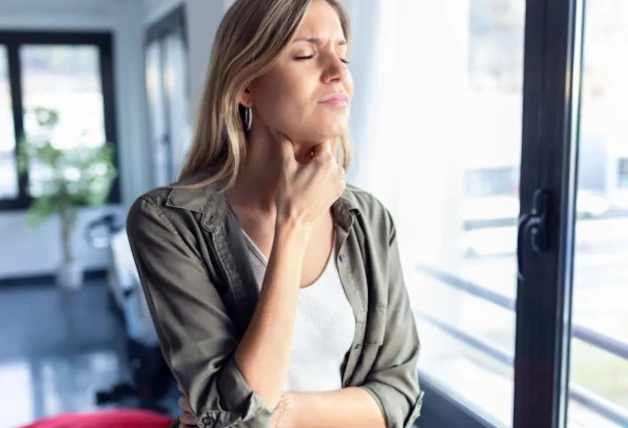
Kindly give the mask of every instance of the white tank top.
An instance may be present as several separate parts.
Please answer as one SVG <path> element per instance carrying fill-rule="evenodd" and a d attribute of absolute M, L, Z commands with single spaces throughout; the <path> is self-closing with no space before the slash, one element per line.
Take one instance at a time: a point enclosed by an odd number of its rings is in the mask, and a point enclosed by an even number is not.
<path fill-rule="evenodd" d="M 347 298 L 338 273 L 335 261 L 335 251 L 332 251 L 328 262 L 320 277 L 311 285 L 300 290 L 295 322 L 293 344 L 288 374 L 284 392 L 324 392 L 342 389 L 341 372 L 341 365 L 353 342 L 356 322 L 353 310 Z M 268 260 L 246 233 L 244 233 L 252 269 L 260 291 L 266 271 Z"/>

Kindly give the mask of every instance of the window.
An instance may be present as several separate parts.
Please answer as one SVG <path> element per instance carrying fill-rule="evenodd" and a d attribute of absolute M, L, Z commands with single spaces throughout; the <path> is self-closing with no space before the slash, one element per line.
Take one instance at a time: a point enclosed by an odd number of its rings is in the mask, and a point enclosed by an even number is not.
<path fill-rule="evenodd" d="M 582 85 L 579 134 L 575 136 L 579 153 L 577 201 L 578 210 L 585 215 L 579 216 L 575 224 L 575 239 L 573 277 L 573 307 L 571 337 L 568 427 L 618 428 L 628 426 L 628 211 L 626 195 L 614 197 L 615 186 L 625 189 L 628 185 L 628 161 L 625 157 L 628 147 L 628 131 L 625 118 L 628 113 L 628 56 L 625 47 L 628 42 L 628 9 L 624 0 L 591 0 L 586 2 L 585 13 Z"/>
<path fill-rule="evenodd" d="M 147 30 L 145 49 L 146 90 L 150 122 L 152 180 L 154 186 L 164 186 L 176 180 L 190 144 L 191 131 L 188 111 L 189 95 L 187 49 L 185 34 L 185 16 L 183 8 L 178 8 Z"/>
<path fill-rule="evenodd" d="M 33 163 L 29 164 L 27 173 L 19 177 L 16 165 L 17 146 L 22 136 L 32 137 L 38 134 L 35 112 L 38 108 L 54 109 L 58 113 L 59 121 L 51 138 L 55 147 L 68 148 L 80 144 L 90 145 L 115 144 L 116 137 L 113 101 L 113 74 L 111 36 L 106 34 L 0 32 L 0 122 L 3 126 L 0 136 L 0 161 L 4 167 L 0 176 L 0 209 L 27 209 L 32 197 L 37 196 L 42 182 L 46 180 L 46 170 Z M 109 198 L 110 202 L 119 202 L 118 183 L 116 179 Z M 7 76 L 7 69 L 12 72 Z M 18 98 L 12 100 L 11 95 Z"/>
<path fill-rule="evenodd" d="M 514 167 L 505 167 L 478 169 L 474 169 L 465 171 L 465 177 L 466 197 L 475 198 L 498 196 L 505 196 L 518 197 L 519 169 Z M 513 215 L 517 215 L 516 211 Z"/>
<path fill-rule="evenodd" d="M 375 14 L 373 78 L 366 80 L 371 94 L 356 107 L 365 117 L 356 130 L 359 138 L 356 184 L 374 193 L 390 209 L 396 222 L 405 278 L 422 341 L 419 369 L 426 394 L 420 427 L 611 428 L 628 426 L 628 329 L 628 288 L 628 205 L 624 186 L 628 186 L 627 79 L 628 9 L 624 0 L 588 0 L 558 0 L 477 0 L 429 2 L 410 0 L 388 0 Z"/>
<path fill-rule="evenodd" d="M 368 160 L 358 159 L 358 185 L 372 191 L 392 212 L 397 226 L 406 282 L 412 299 L 422 344 L 420 367 L 422 380 L 471 413 L 500 426 L 512 426 L 514 394 L 515 314 L 513 309 L 517 289 L 516 256 L 522 117 L 523 47 L 525 4 L 523 0 L 470 0 L 464 8 L 458 0 L 427 2 L 411 0 L 385 1 L 381 13 L 381 27 L 375 32 L 381 50 L 375 53 L 379 69 L 375 71 L 381 99 L 367 103 L 373 106 L 372 120 L 365 119 L 374 138 L 364 150 Z M 428 392 L 425 403 L 431 403 L 435 394 Z M 465 422 L 456 426 L 472 426 Z"/>
<path fill-rule="evenodd" d="M 15 129 L 13 119 L 13 104 L 11 98 L 11 87 L 9 78 L 8 55 L 6 46 L 0 45 L 0 199 L 8 199 L 15 198 L 19 195 L 18 178 L 18 173 L 16 161 L 16 150 Z"/>
<path fill-rule="evenodd" d="M 409 244 L 406 250 L 415 260 L 416 270 L 410 281 L 417 285 L 416 312 L 424 343 L 421 367 L 424 376 L 439 388 L 466 405 L 474 413 L 503 426 L 512 426 L 514 394 L 515 314 L 512 310 L 516 293 L 516 220 L 519 214 L 519 179 L 521 144 L 521 113 L 523 82 L 523 47 L 525 2 L 521 0 L 470 0 L 466 13 L 440 14 L 430 3 L 411 15 L 426 14 L 439 22 L 440 28 L 415 26 L 407 36 L 414 40 L 435 37 L 448 55 L 442 66 L 448 68 L 447 80 L 437 81 L 439 86 L 447 83 L 451 89 L 444 95 L 461 103 L 452 113 L 446 109 L 433 109 L 429 120 L 445 124 L 455 117 L 460 118 L 455 130 L 420 126 L 430 134 L 418 133 L 421 141 L 433 141 L 434 145 L 424 145 L 421 155 L 426 163 L 414 170 L 407 164 L 405 181 L 417 183 L 421 174 L 427 178 L 414 194 L 421 199 L 434 201 L 433 216 L 408 239 L 415 242 L 413 249 Z M 470 292 L 476 288 L 491 296 L 500 296 L 504 304 L 497 305 Z M 428 51 L 421 62 L 435 64 L 443 59 L 438 52 Z M 440 94 L 420 100 L 426 109 L 439 102 Z M 453 10 L 461 7 L 458 1 L 446 1 L 447 7 Z M 438 199 L 434 199 L 434 182 L 441 182 Z M 436 242 L 445 242 L 433 251 L 428 250 Z M 417 203 L 415 217 L 423 212 Z"/>

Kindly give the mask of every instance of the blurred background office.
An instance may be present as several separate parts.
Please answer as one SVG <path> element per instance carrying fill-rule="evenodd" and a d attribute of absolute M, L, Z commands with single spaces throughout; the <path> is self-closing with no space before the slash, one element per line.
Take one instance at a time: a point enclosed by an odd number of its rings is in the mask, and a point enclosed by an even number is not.
<path fill-rule="evenodd" d="M 356 153 L 347 180 L 374 193 L 391 209 L 398 226 L 405 276 L 422 340 L 420 375 L 427 393 L 420 427 L 628 428 L 628 63 L 628 2 L 624 0 L 388 0 L 344 0 L 354 24 L 349 68 L 356 83 L 350 125 Z M 118 408 L 138 408 L 176 416 L 178 395 L 159 354 L 124 233 L 127 208 L 141 193 L 174 180 L 188 146 L 214 34 L 231 0 L 0 0 L 0 428 L 24 426 L 42 418 L 70 412 L 93 412 Z"/>

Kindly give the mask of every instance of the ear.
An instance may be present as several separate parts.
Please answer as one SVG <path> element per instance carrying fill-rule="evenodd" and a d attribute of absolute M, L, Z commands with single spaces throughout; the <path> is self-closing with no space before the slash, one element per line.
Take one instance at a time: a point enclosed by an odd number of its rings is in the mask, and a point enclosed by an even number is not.
<path fill-rule="evenodd" d="M 239 103 L 242 105 L 246 107 L 252 107 L 253 103 L 252 96 L 250 91 L 248 87 L 240 94 Z"/>

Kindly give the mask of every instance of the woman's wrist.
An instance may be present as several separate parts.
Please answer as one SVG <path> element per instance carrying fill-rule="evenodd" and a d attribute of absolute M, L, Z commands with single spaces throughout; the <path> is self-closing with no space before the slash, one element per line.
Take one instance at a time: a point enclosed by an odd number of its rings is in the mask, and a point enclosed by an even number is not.
<path fill-rule="evenodd" d="M 298 232 L 305 232 L 309 230 L 310 226 L 302 217 L 294 215 L 282 214 L 278 212 L 276 217 L 275 226 L 276 230 L 282 230 Z"/>
<path fill-rule="evenodd" d="M 275 224 L 275 242 L 285 245 L 292 246 L 296 244 L 297 246 L 301 245 L 306 246 L 309 240 L 311 230 L 311 226 L 296 218 L 286 217 L 281 218 L 277 217 Z"/>
<path fill-rule="evenodd" d="M 291 419 L 291 411 L 292 397 L 288 394 L 283 394 L 279 403 L 277 409 L 274 420 L 273 428 L 292 428 Z"/>

